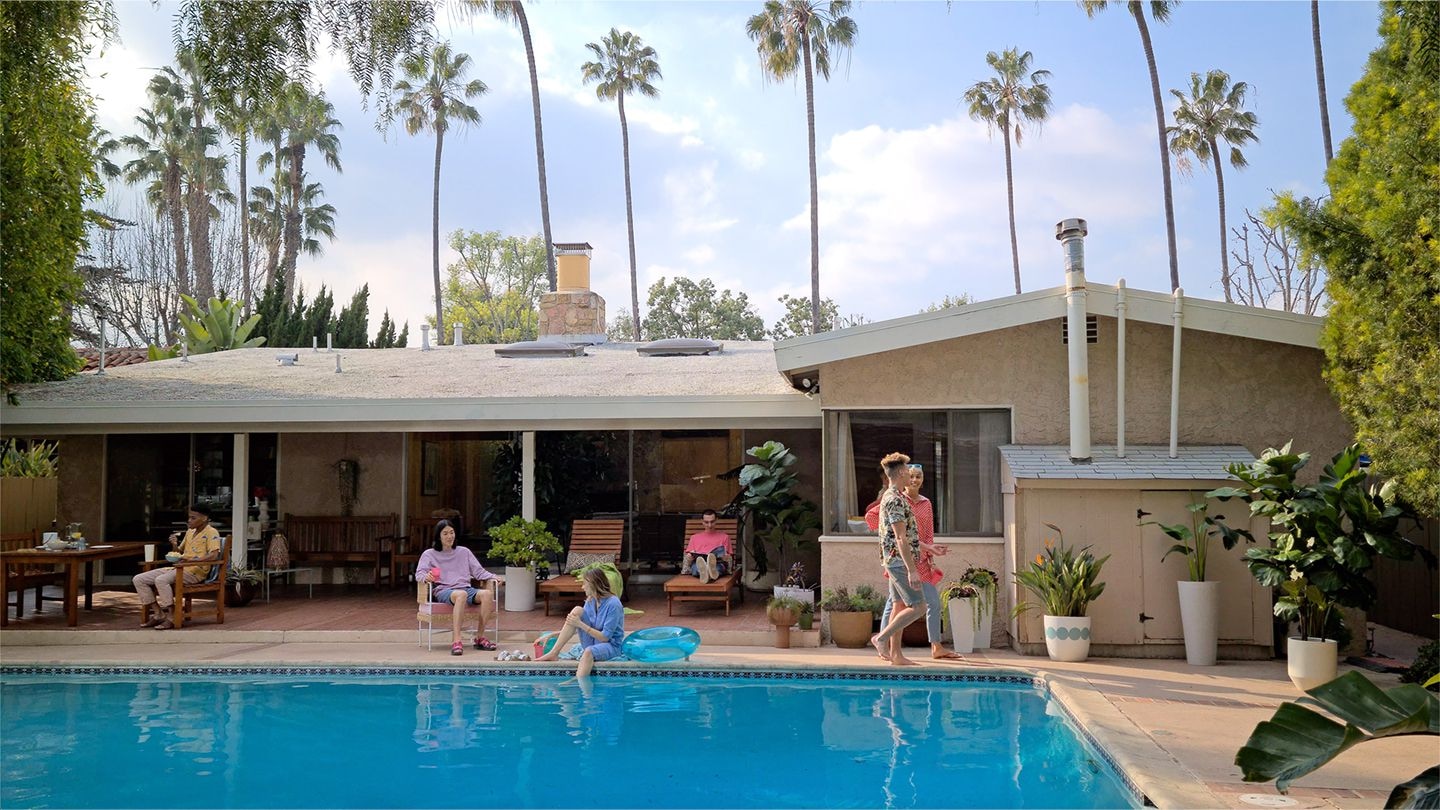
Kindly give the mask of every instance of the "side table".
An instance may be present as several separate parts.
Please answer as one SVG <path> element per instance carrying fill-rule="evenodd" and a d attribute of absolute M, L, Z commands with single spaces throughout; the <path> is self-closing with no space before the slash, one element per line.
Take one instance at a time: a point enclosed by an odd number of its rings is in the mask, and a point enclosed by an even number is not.
<path fill-rule="evenodd" d="M 286 575 L 305 571 L 307 572 L 319 570 L 312 567 L 293 567 L 281 569 L 263 569 L 265 584 L 265 600 L 268 604 L 271 600 L 270 591 L 272 578 L 277 575 Z M 313 577 L 312 580 L 306 583 L 308 588 L 308 598 L 313 598 Z"/>

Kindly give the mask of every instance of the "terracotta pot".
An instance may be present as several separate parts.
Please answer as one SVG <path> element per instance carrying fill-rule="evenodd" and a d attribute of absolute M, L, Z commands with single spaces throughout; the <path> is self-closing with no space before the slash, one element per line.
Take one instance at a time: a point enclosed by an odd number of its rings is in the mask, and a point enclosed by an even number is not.
<path fill-rule="evenodd" d="M 226 586 L 223 590 L 226 607 L 241 607 L 249 604 L 259 593 L 259 584 L 243 580 L 232 580 L 227 582 Z"/>
<path fill-rule="evenodd" d="M 861 649 L 868 645 L 873 626 L 874 616 L 869 611 L 851 612 L 826 611 L 830 624 L 830 635 L 836 646 L 851 649 Z"/>
<path fill-rule="evenodd" d="M 790 627 L 795 624 L 799 617 L 798 612 L 790 609 L 769 608 L 766 613 L 775 629 L 775 647 L 785 649 L 790 647 Z"/>

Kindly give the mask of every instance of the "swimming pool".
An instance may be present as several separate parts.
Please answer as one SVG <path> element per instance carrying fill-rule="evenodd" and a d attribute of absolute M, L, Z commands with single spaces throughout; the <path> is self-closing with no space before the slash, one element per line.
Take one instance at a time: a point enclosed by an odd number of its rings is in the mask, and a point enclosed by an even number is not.
<path fill-rule="evenodd" d="M 1134 807 L 1136 795 L 1073 726 L 1040 684 L 1023 675 L 935 675 L 899 679 L 888 673 L 812 673 L 712 670 L 607 673 L 582 685 L 538 668 L 455 670 L 363 670 L 272 668 L 255 671 L 110 669 L 93 672 L 8 668 L 0 685 L 0 805 L 7 807 L 688 807 Z"/>

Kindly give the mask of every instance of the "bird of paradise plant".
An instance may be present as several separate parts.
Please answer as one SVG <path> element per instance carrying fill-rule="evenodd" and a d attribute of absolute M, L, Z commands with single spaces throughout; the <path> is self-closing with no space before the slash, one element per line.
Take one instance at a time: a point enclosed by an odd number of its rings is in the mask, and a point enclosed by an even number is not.
<path fill-rule="evenodd" d="M 1016 582 L 1031 592 L 1043 604 L 1044 614 L 1053 616 L 1084 617 L 1090 602 L 1098 598 L 1105 590 L 1105 583 L 1097 581 L 1102 566 L 1109 559 L 1109 555 L 1097 559 L 1089 550 L 1089 546 L 1076 551 L 1065 545 L 1062 531 L 1055 524 L 1043 524 L 1057 533 L 1059 544 L 1046 539 L 1044 552 L 1037 554 L 1026 570 L 1018 571 L 1014 575 Z M 1011 613 L 1018 615 L 1041 606 L 1022 600 Z"/>

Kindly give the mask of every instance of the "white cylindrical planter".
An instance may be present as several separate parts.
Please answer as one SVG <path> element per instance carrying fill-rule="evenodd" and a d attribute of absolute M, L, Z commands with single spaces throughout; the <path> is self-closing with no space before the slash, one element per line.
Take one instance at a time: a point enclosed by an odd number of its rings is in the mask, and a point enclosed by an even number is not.
<path fill-rule="evenodd" d="M 994 611 L 982 602 L 977 602 L 978 608 L 981 612 L 978 628 L 975 632 L 974 649 L 989 649 L 993 647 L 992 640 L 994 617 Z"/>
<path fill-rule="evenodd" d="M 951 627 L 954 651 L 960 654 L 967 654 L 974 651 L 976 636 L 974 624 L 973 599 L 969 598 L 951 598 L 948 602 L 948 619 Z"/>
<path fill-rule="evenodd" d="M 1216 664 L 1218 637 L 1220 583 L 1213 581 L 1180 581 L 1177 583 L 1187 663 L 1196 666 L 1210 666 Z"/>
<path fill-rule="evenodd" d="M 1338 663 L 1338 644 L 1336 640 L 1326 639 L 1312 639 L 1304 640 L 1290 636 L 1287 647 L 1287 672 L 1294 685 L 1302 691 L 1306 691 L 1334 679 L 1337 675 Z"/>
<path fill-rule="evenodd" d="M 1045 615 L 1043 619 L 1047 652 L 1052 660 L 1060 662 L 1081 662 L 1087 659 L 1091 641 L 1091 617 L 1064 617 Z"/>
<path fill-rule="evenodd" d="M 513 612 L 523 612 L 532 610 L 535 604 L 536 586 L 536 572 L 528 567 L 505 566 L 505 610 Z"/>

